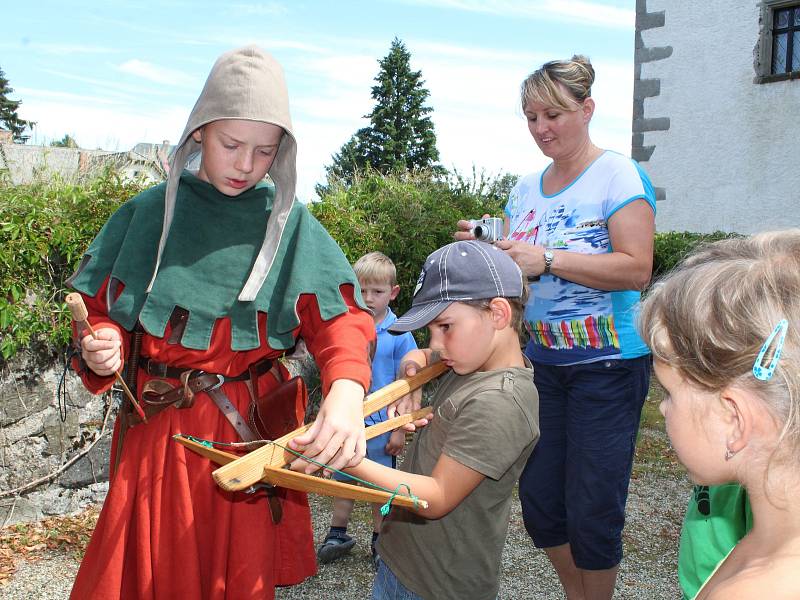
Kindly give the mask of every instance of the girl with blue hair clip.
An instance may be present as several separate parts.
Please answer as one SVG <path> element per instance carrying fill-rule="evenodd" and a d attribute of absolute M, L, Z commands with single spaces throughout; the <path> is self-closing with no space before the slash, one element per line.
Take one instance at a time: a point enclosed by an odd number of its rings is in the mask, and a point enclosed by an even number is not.
<path fill-rule="evenodd" d="M 708 487 L 737 482 L 746 490 L 752 511 L 752 528 L 717 565 L 693 597 L 699 600 L 754 598 L 767 594 L 771 599 L 800 598 L 800 502 L 800 370 L 800 228 L 713 243 L 692 255 L 676 270 L 654 287 L 643 303 L 640 328 L 655 357 L 655 373 L 667 392 L 660 406 L 673 447 L 694 482 Z"/>

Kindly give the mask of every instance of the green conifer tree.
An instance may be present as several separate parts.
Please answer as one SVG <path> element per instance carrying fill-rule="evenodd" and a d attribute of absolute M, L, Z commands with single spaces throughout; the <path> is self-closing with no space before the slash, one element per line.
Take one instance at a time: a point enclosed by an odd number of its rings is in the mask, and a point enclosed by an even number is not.
<path fill-rule="evenodd" d="M 9 84 L 2 69 L 0 69 L 0 125 L 12 132 L 12 138 L 14 142 L 24 143 L 30 136 L 24 134 L 25 129 L 33 127 L 35 123 L 21 119 L 16 113 L 22 101 L 14 101 L 7 98 L 13 91 Z"/>
<path fill-rule="evenodd" d="M 370 126 L 359 130 L 333 157 L 333 163 L 326 168 L 328 180 L 339 179 L 349 182 L 358 169 L 371 168 L 385 174 L 398 171 L 430 169 L 437 170 L 439 157 L 434 126 L 429 115 L 434 111 L 426 102 L 430 94 L 424 85 L 420 71 L 412 71 L 410 64 L 411 55 L 401 40 L 394 38 L 388 55 L 379 61 L 380 69 L 370 93 L 376 104 L 371 113 L 364 117 L 370 119 Z M 318 187 L 318 192 L 324 192 L 325 187 Z"/>

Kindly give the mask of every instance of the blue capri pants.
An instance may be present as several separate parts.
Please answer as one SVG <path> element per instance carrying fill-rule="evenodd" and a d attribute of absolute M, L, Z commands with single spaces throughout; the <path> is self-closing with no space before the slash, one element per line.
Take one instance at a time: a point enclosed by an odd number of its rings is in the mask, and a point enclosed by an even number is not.
<path fill-rule="evenodd" d="M 622 531 L 636 440 L 643 403 L 647 395 L 651 370 L 651 356 L 630 359 L 608 360 L 570 366 L 534 365 L 534 379 L 539 395 L 540 424 L 541 436 L 520 478 L 519 489 L 525 526 L 537 547 L 548 548 L 569 543 L 575 564 L 578 568 L 590 570 L 610 569 L 620 563 L 622 556 Z"/>

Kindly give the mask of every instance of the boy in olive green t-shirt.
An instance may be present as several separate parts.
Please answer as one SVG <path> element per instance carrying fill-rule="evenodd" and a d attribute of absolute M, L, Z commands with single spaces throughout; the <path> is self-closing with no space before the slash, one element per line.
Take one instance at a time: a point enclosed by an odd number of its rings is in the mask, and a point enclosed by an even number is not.
<path fill-rule="evenodd" d="M 426 258 L 410 310 L 390 327 L 390 331 L 403 332 L 427 326 L 430 331 L 430 348 L 409 352 L 402 363 L 421 367 L 439 358 L 453 370 L 442 376 L 430 407 L 435 419 L 415 437 L 400 471 L 365 461 L 347 472 L 391 489 L 406 483 L 415 495 L 428 501 L 428 508 L 409 511 L 396 508 L 384 522 L 378 542 L 379 566 L 372 597 L 380 600 L 396 598 L 443 600 L 492 600 L 497 597 L 500 557 L 507 532 L 513 488 L 539 436 L 538 403 L 531 364 L 522 355 L 518 335 L 527 289 L 518 265 L 506 254 L 492 245 L 475 241 L 459 241 L 439 249 Z"/>

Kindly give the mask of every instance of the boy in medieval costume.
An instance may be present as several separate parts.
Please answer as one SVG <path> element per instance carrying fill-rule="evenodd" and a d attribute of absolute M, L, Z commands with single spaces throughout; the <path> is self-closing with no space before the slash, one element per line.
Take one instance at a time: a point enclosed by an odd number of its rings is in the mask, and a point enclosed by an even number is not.
<path fill-rule="evenodd" d="M 87 251 L 69 284 L 83 295 L 98 339 L 78 334 L 82 355 L 77 367 L 87 388 L 95 394 L 108 390 L 122 365 L 136 374 L 130 380 L 149 419 L 142 424 L 125 405 L 115 428 L 112 450 L 112 479 L 106 501 L 72 591 L 72 599 L 273 598 L 275 586 L 296 584 L 316 571 L 309 509 L 304 493 L 287 490 L 228 493 L 217 487 L 211 477 L 212 463 L 171 440 L 173 434 L 186 433 L 210 440 L 231 442 L 254 437 L 245 417 L 252 399 L 266 396 L 288 373 L 277 360 L 302 337 L 320 366 L 324 399 L 314 427 L 293 442 L 295 448 L 334 469 L 356 465 L 366 453 L 361 403 L 371 378 L 367 349 L 375 334 L 371 315 L 365 311 L 355 276 L 341 250 L 303 206 L 295 201 L 296 151 L 283 72 L 274 59 L 253 45 L 223 54 L 215 64 L 171 159 L 169 179 L 124 204 L 108 221 Z M 198 173 L 183 170 L 190 155 L 203 150 Z M 293 417 L 303 407 L 285 407 Z M 306 472 L 318 468 L 303 461 Z M 268 173 L 274 186 L 262 180 Z"/>

